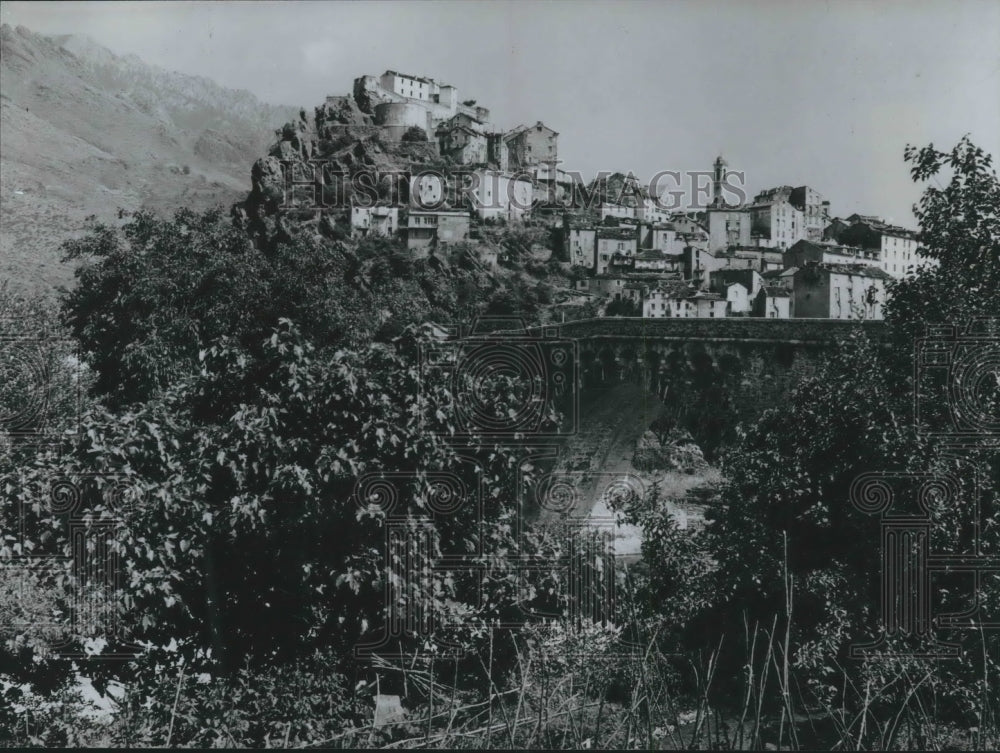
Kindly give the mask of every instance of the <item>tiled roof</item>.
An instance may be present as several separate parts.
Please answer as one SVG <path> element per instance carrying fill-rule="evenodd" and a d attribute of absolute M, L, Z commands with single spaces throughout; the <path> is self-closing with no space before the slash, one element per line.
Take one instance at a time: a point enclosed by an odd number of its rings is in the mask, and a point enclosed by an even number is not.
<path fill-rule="evenodd" d="M 654 249 L 650 250 L 646 250 L 640 253 L 636 257 L 637 260 L 648 261 L 657 261 L 664 260 L 671 257 L 658 250 Z"/>
<path fill-rule="evenodd" d="M 427 83 L 435 83 L 434 79 L 419 76 L 408 74 L 402 73 L 392 70 L 387 70 L 384 75 L 393 75 Z"/>
<path fill-rule="evenodd" d="M 603 227 L 598 228 L 597 239 L 624 240 L 635 240 L 636 236 L 634 229 L 627 229 L 611 227 Z"/>
<path fill-rule="evenodd" d="M 826 253 L 833 253 L 848 256 L 866 255 L 871 253 L 870 249 L 863 249 L 859 247 L 838 245 L 833 243 L 822 243 L 805 240 L 800 240 L 794 244 L 787 251 L 792 252 L 798 248 L 819 251 Z"/>
<path fill-rule="evenodd" d="M 790 292 L 785 287 L 777 286 L 765 286 L 760 289 L 767 297 L 790 297 Z"/>
<path fill-rule="evenodd" d="M 806 267 L 813 267 L 833 273 L 867 277 L 878 279 L 892 279 L 892 276 L 887 273 L 879 267 L 857 264 L 843 264 L 824 263 L 820 264 L 811 264 Z"/>

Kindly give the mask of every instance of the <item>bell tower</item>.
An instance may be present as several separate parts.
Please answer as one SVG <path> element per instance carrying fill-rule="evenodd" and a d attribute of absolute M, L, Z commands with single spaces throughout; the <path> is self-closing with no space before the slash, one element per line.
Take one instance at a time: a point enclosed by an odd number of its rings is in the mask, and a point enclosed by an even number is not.
<path fill-rule="evenodd" d="M 721 155 L 719 155 L 713 165 L 714 169 L 713 195 L 712 208 L 723 208 L 725 203 L 722 197 L 722 188 L 725 176 L 725 169 L 728 165 Z"/>

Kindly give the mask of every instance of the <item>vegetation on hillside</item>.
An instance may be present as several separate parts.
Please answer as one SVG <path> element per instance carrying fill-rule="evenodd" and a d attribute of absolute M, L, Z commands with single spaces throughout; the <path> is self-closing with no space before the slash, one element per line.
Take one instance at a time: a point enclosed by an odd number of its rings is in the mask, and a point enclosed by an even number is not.
<path fill-rule="evenodd" d="M 37 344 L 5 363 L 0 418 L 19 429 L 0 446 L 4 580 L 0 589 L 0 740 L 6 745 L 283 746 L 736 748 L 793 747 L 985 749 L 999 745 L 1000 635 L 936 625 L 933 635 L 958 647 L 955 658 L 890 655 L 927 649 L 930 634 L 890 635 L 879 653 L 853 660 L 850 646 L 877 638 L 882 627 L 880 520 L 851 507 L 852 487 L 860 474 L 885 471 L 910 503 L 913 479 L 940 479 L 921 507 L 933 525 L 933 551 L 998 553 L 998 454 L 990 447 L 953 453 L 943 440 L 953 412 L 911 413 L 915 395 L 935 385 L 913 368 L 914 341 L 928 325 L 959 324 L 1000 311 L 1000 186 L 988 156 L 965 140 L 952 151 L 906 150 L 915 181 L 943 175 L 947 185 L 928 188 L 917 210 L 925 253 L 941 266 L 896 284 L 888 313 L 889 343 L 881 349 L 858 335 L 818 374 L 801 383 L 786 406 L 766 413 L 724 454 L 726 485 L 710 525 L 699 533 L 678 529 L 655 485 L 644 497 L 616 496 L 612 505 L 644 531 L 643 562 L 614 569 L 596 533 L 531 523 L 523 502 L 547 488 L 542 467 L 518 438 L 490 431 L 530 404 L 547 430 L 564 419 L 525 373 L 456 373 L 457 355 L 424 324 L 461 322 L 478 313 L 536 315 L 561 279 L 560 266 L 534 253 L 546 245 L 539 228 L 500 228 L 483 242 L 506 253 L 499 272 L 483 268 L 473 243 L 416 261 L 390 240 L 323 239 L 303 226 L 285 226 L 264 242 L 215 213 L 179 212 L 166 221 L 141 212 L 66 245 L 66 253 L 84 264 L 57 312 L 0 291 L 5 339 Z M 977 603 L 985 621 L 1000 612 L 998 575 L 945 574 L 929 586 L 936 611 L 960 612 Z M 89 717 L 75 689 L 78 670 L 117 698 L 108 719 Z M 1000 393 L 988 370 L 968 387 L 982 415 L 996 418 Z M 391 720 L 372 710 L 398 695 L 405 707 Z M 469 396 L 480 413 L 468 422 Z M 656 427 L 668 433 L 678 416 Z"/>

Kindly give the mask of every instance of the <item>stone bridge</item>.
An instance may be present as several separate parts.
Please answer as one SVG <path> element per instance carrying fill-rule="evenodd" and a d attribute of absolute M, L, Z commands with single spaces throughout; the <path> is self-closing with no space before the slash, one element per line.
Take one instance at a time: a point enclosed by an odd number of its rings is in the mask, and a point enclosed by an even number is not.
<path fill-rule="evenodd" d="M 647 393 L 657 395 L 709 451 L 731 438 L 737 423 L 756 418 L 765 410 L 784 402 L 799 379 L 814 373 L 823 361 L 855 333 L 863 332 L 871 339 L 882 340 L 885 330 L 884 323 L 821 319 L 771 319 L 755 318 L 687 319 L 676 318 L 650 319 L 610 317 L 575 321 L 528 330 L 533 336 L 574 340 L 579 357 L 577 372 L 579 389 L 589 395 L 623 381 L 638 383 Z"/>

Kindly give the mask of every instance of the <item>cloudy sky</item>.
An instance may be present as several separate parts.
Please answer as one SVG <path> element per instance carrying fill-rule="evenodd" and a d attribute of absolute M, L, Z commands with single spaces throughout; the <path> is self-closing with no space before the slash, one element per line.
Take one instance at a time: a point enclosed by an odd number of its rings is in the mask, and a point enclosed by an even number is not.
<path fill-rule="evenodd" d="M 355 76 L 392 69 L 424 75 L 457 85 L 461 94 L 491 108 L 498 127 L 541 120 L 560 132 L 560 154 L 565 166 L 591 176 L 599 170 L 632 171 L 645 179 L 659 170 L 705 170 L 720 152 L 734 169 L 745 171 L 750 191 L 781 184 L 812 185 L 831 201 L 834 214 L 879 213 L 898 222 L 912 223 L 910 207 L 920 192 L 910 181 L 901 155 L 907 142 L 951 147 L 964 133 L 1000 158 L 1000 3 L 995 0 L 912 2 L 833 0 L 805 3 L 780 0 L 745 2 L 457 2 L 372 2 L 2 3 L 1 20 L 44 33 L 83 33 L 117 53 L 134 53 L 157 66 L 211 77 L 225 86 L 248 89 L 265 101 L 313 108 L 328 94 L 347 93 Z"/>

